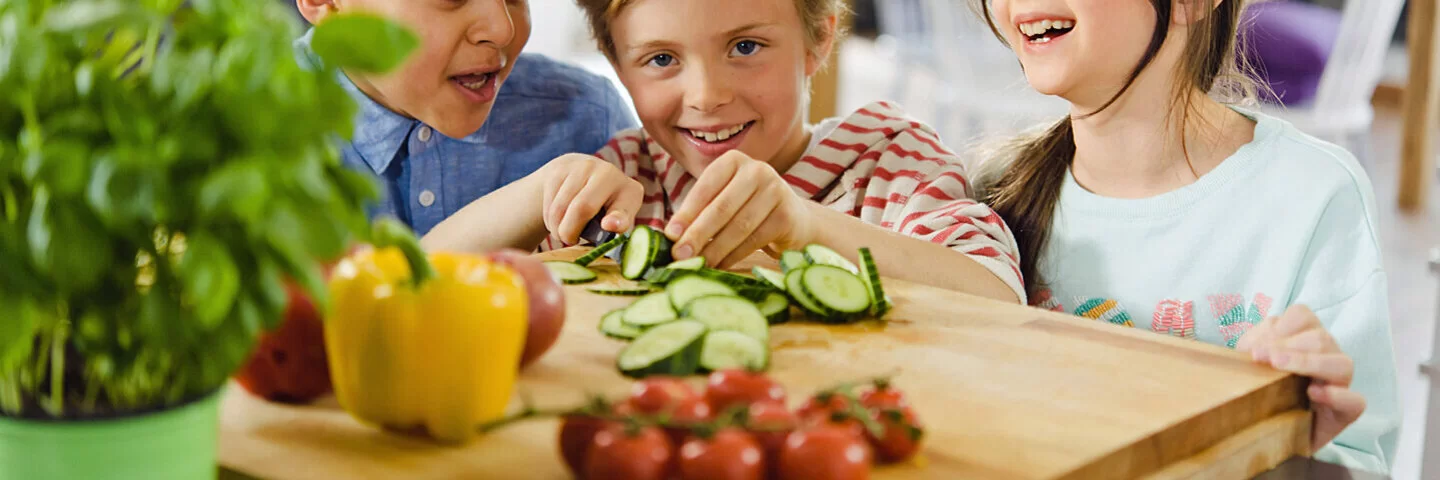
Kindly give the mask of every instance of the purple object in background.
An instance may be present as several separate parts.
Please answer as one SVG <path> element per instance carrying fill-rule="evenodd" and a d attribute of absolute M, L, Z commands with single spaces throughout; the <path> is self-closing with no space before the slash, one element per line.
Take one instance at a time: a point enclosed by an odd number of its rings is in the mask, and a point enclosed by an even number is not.
<path fill-rule="evenodd" d="M 1341 11 L 1332 8 L 1290 1 L 1271 1 L 1252 4 L 1245 12 L 1241 27 L 1249 46 L 1241 50 L 1255 68 L 1262 82 L 1267 83 L 1284 105 L 1291 106 L 1304 104 L 1314 99 L 1322 75 L 1338 34 L 1341 21 Z M 1262 94 L 1266 101 L 1274 102 L 1274 98 Z"/>

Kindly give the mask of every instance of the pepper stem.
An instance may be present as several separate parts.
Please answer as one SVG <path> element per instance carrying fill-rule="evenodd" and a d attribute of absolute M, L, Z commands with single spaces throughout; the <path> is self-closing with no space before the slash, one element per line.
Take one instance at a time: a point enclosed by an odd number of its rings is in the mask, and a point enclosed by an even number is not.
<path fill-rule="evenodd" d="M 412 286 L 417 289 L 425 283 L 436 276 L 436 272 L 410 229 L 396 220 L 387 217 L 376 220 L 372 228 L 372 243 L 378 248 L 394 247 L 399 249 L 406 258 L 410 268 Z"/>

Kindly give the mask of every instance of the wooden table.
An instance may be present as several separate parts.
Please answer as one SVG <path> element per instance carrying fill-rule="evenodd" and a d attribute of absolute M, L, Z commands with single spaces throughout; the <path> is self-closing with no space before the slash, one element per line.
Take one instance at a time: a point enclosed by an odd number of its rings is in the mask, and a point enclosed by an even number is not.
<path fill-rule="evenodd" d="M 1398 203 L 1402 210 L 1412 212 L 1423 211 L 1427 204 L 1430 187 L 1435 181 L 1435 128 L 1440 125 L 1440 70 L 1440 62 L 1436 58 L 1440 37 L 1437 33 L 1437 27 L 1440 23 L 1440 9 L 1433 0 L 1410 2 L 1408 36 L 1409 62 L 1409 79 L 1405 89 L 1405 99 L 1402 107 L 1403 131 Z"/>
<path fill-rule="evenodd" d="M 1222 348 L 888 279 L 885 284 L 896 305 L 887 322 L 840 327 L 798 323 L 775 326 L 771 331 L 772 375 L 788 387 L 792 400 L 837 382 L 900 370 L 895 384 L 904 390 L 928 428 L 924 452 L 911 464 L 878 469 L 874 478 L 1239 478 L 1255 476 L 1294 456 L 1307 454 L 1310 416 L 1303 408 L 1303 380 L 1251 363 L 1246 356 Z M 233 387 L 222 402 L 220 461 L 224 467 L 251 476 L 270 479 L 348 478 L 566 478 L 556 452 L 555 421 L 525 422 L 494 433 L 464 447 L 440 447 L 425 440 L 383 432 L 355 422 L 331 400 L 301 407 L 265 403 Z M 518 387 L 544 407 L 574 405 L 589 391 L 623 396 L 629 384 L 612 366 L 622 343 L 602 337 L 595 328 L 600 314 L 627 304 L 631 299 L 592 295 L 579 286 L 567 287 L 567 322 L 555 349 L 523 373 Z M 605 282 L 616 278 L 613 262 L 597 266 Z M 551 258 L 575 258 L 578 250 L 548 253 Z"/>

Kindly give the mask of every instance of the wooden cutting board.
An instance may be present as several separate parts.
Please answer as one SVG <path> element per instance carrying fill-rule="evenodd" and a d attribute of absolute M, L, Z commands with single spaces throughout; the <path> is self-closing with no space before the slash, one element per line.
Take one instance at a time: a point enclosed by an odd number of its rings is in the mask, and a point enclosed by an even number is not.
<path fill-rule="evenodd" d="M 1302 379 L 1250 363 L 1247 356 L 1217 347 L 895 280 L 885 280 L 895 306 L 886 323 L 828 326 L 793 322 L 771 328 L 772 375 L 789 389 L 792 403 L 834 383 L 899 371 L 895 384 L 905 392 L 927 428 L 923 454 L 910 464 L 876 469 L 875 478 L 1204 478 L 1249 478 L 1294 455 L 1307 455 L 1310 417 L 1304 410 Z M 422 439 L 383 432 L 356 422 L 331 399 L 300 407 L 266 403 L 231 387 L 222 403 L 220 462 L 225 468 L 266 479 L 465 478 L 568 478 L 556 448 L 557 422 L 550 420 L 513 425 L 462 447 L 439 446 Z M 589 392 L 623 396 L 631 383 L 612 366 L 623 343 L 603 337 L 596 329 L 599 316 L 634 299 L 593 295 L 580 286 L 567 286 L 567 321 L 558 343 L 540 362 L 523 371 L 518 388 L 543 408 L 576 405 Z M 605 259 L 595 265 L 603 282 L 619 281 L 614 264 Z M 580 250 L 545 253 L 546 259 L 579 257 Z M 743 266 L 775 263 L 759 255 Z"/>

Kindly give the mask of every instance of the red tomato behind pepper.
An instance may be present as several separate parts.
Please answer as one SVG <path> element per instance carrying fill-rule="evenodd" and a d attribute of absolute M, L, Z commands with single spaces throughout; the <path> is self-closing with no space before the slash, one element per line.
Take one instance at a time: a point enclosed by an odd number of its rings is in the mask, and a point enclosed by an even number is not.
<path fill-rule="evenodd" d="M 234 376 L 238 384 L 253 394 L 271 401 L 289 403 L 306 403 L 331 392 L 332 386 L 324 338 L 324 329 L 320 314 L 314 304 L 302 290 L 292 283 L 286 282 L 288 303 L 280 326 L 274 331 L 261 334 L 256 348 L 251 357 Z"/>

